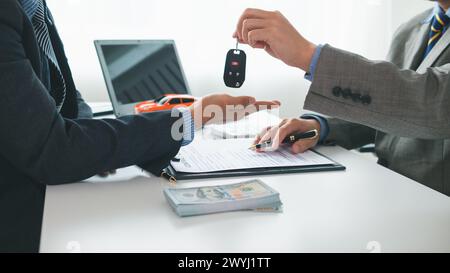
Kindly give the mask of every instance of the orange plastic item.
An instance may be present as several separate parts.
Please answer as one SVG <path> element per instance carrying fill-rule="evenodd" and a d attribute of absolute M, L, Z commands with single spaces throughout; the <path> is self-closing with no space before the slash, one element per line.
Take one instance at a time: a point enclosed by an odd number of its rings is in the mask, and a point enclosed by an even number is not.
<path fill-rule="evenodd" d="M 196 101 L 195 97 L 189 95 L 173 94 L 167 94 L 155 100 L 141 102 L 135 105 L 135 112 L 136 114 L 152 112 L 157 111 L 170 110 L 176 107 L 188 107 Z"/>

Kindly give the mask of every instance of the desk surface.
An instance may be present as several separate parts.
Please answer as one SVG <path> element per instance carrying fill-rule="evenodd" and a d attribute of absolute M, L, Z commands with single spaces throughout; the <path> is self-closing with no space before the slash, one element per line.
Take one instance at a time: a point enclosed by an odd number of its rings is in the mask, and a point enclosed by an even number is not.
<path fill-rule="evenodd" d="M 338 147 L 323 147 L 318 150 L 348 167 L 346 171 L 258 177 L 280 192 L 284 207 L 284 213 L 235 212 L 185 218 L 178 217 L 172 210 L 161 192 L 168 183 L 160 178 L 150 177 L 133 166 L 119 171 L 116 176 L 105 179 L 95 177 L 84 183 L 47 187 L 41 242 L 41 252 L 108 252 L 112 251 L 131 252 L 367 252 L 371 249 L 387 252 L 450 252 L 450 198 L 403 177 L 358 155 Z M 251 178 L 233 178 L 180 182 L 177 187 L 186 187 L 243 181 Z"/>

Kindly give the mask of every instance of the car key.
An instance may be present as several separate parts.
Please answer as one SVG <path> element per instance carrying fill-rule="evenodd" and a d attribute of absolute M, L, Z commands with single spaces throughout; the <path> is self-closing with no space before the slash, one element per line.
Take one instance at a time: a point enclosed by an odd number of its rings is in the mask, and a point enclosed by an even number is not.
<path fill-rule="evenodd" d="M 224 75 L 224 82 L 227 87 L 236 88 L 240 88 L 243 84 L 245 80 L 246 60 L 246 55 L 244 51 L 238 49 L 238 42 L 237 40 L 235 49 L 230 49 L 227 54 Z"/>

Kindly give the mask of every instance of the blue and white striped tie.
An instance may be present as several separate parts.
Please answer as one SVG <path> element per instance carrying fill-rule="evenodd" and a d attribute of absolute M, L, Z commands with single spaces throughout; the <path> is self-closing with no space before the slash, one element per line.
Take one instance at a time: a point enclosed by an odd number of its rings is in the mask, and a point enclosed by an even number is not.
<path fill-rule="evenodd" d="M 56 103 L 57 110 L 60 111 L 63 105 L 65 99 L 66 93 L 66 84 L 57 60 L 50 37 L 48 28 L 46 23 L 47 13 L 47 8 L 43 0 L 20 0 L 20 1 L 25 12 L 32 23 L 39 46 L 49 61 L 50 66 L 53 66 L 49 69 L 53 69 L 56 75 L 59 80 L 58 82 L 52 82 L 52 89 L 51 93 Z"/>

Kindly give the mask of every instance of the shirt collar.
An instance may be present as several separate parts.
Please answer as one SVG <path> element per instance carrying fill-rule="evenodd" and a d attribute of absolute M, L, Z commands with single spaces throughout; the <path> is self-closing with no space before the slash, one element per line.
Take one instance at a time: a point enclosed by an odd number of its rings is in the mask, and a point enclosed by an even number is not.
<path fill-rule="evenodd" d="M 440 6 L 438 5 L 440 4 L 436 4 L 433 10 L 429 16 L 423 21 L 423 24 L 430 23 L 431 23 L 432 20 L 435 15 L 436 14 L 440 12 L 442 10 Z M 450 9 L 448 9 L 446 13 L 447 16 L 450 17 Z"/>

